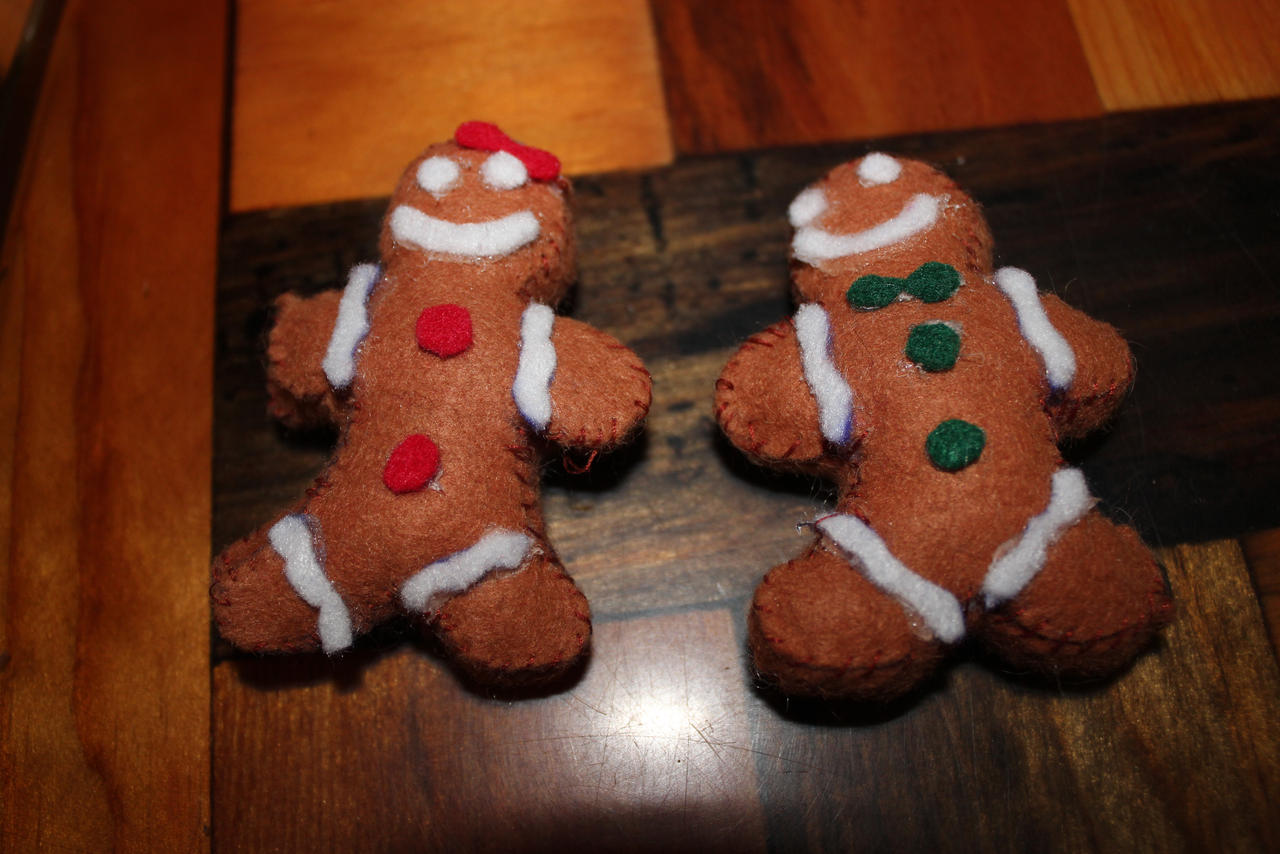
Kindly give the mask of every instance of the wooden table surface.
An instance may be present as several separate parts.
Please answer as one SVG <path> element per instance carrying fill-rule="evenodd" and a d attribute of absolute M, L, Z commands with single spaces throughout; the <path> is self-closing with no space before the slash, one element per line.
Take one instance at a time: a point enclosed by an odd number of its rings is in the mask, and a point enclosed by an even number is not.
<path fill-rule="evenodd" d="M 267 0 L 243 5 L 36 1 L 0 98 L 8 218 L 0 269 L 0 850 L 888 850 L 1280 850 L 1280 675 L 1264 612 L 1280 615 L 1280 375 L 1274 369 L 1280 317 L 1280 70 L 1277 3 L 1163 0 L 946 3 L 922 13 L 894 0 L 703 3 L 668 0 L 325 3 Z M 987 206 L 1000 260 L 1032 269 L 1044 285 L 1126 332 L 1140 364 L 1134 395 L 1108 434 L 1069 450 L 1111 512 L 1131 520 L 1159 550 L 1179 607 L 1177 623 L 1121 677 L 1087 688 L 1030 682 L 966 647 L 922 693 L 889 708 L 791 702 L 754 685 L 744 654 L 744 610 L 758 577 L 805 542 L 794 526 L 829 506 L 823 484 L 759 472 L 717 436 L 709 411 L 713 380 L 737 341 L 787 313 L 785 204 L 824 169 L 876 146 L 940 163 Z M 597 628 L 590 663 L 576 683 L 550 695 L 496 695 L 463 686 L 431 645 L 393 624 L 340 657 L 246 658 L 210 637 L 208 557 L 307 485 L 326 456 L 325 437 L 285 434 L 265 416 L 260 340 L 273 294 L 335 286 L 350 262 L 370 258 L 384 195 L 415 151 L 472 116 L 496 120 L 518 137 L 557 150 L 576 179 L 582 271 L 570 312 L 633 345 L 654 371 L 655 401 L 645 438 L 578 475 L 550 466 L 545 499 L 551 538 L 592 603 Z M 17 3 L 3 7 L 0 51 L 13 34 Z"/>

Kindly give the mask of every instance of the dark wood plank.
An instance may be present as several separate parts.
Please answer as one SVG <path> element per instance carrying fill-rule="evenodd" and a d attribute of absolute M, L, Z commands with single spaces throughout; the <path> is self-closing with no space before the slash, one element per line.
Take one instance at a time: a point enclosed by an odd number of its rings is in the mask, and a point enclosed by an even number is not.
<path fill-rule="evenodd" d="M 1170 550 L 1163 557 L 1181 613 L 1159 646 L 1114 683 L 1088 690 L 1033 685 L 972 664 L 957 667 L 935 682 L 935 692 L 910 706 L 870 715 L 864 710 L 805 705 L 755 707 L 754 728 L 772 840 L 782 840 L 778 850 L 1023 851 L 1267 851 L 1280 844 L 1280 819 L 1273 808 L 1280 791 L 1280 672 L 1261 626 L 1238 546 L 1224 542 Z"/>
<path fill-rule="evenodd" d="M 493 697 L 462 690 L 451 674 L 413 648 L 358 657 L 335 664 L 312 657 L 222 663 L 214 669 L 216 842 L 219 850 L 305 852 L 322 846 L 335 851 L 635 851 L 763 851 L 764 836 L 743 682 L 737 669 L 723 666 L 738 656 L 731 615 L 724 611 L 695 611 L 598 625 L 589 666 L 578 682 L 562 693 L 544 697 Z"/>
<path fill-rule="evenodd" d="M 924 15 L 919 7 L 890 0 L 867 0 L 854 4 L 830 0 L 736 0 L 726 3 L 653 0 L 667 96 L 678 151 L 704 153 L 889 134 L 1096 115 L 1102 109 L 1065 1 L 1022 3 L 1015 0 L 962 4 L 932 4 Z"/>
<path fill-rule="evenodd" d="M 218 210 L 224 4 L 96 1 L 69 3 L 56 39 L 0 268 L 4 310 L 4 385 L 0 392 L 0 530 L 0 851 L 201 851 L 209 846 L 208 520 L 213 314 Z"/>

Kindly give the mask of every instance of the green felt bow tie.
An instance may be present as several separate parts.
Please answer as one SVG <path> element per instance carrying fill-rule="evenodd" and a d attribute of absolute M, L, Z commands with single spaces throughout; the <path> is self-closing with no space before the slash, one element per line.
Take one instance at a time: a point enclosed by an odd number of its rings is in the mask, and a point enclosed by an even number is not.
<path fill-rule="evenodd" d="M 847 290 L 847 300 L 854 309 L 869 310 L 883 308 L 896 300 L 901 293 L 905 292 L 927 303 L 940 302 L 950 297 L 961 285 L 961 276 L 955 268 L 942 262 L 926 262 L 904 279 L 872 274 L 861 276 Z"/>

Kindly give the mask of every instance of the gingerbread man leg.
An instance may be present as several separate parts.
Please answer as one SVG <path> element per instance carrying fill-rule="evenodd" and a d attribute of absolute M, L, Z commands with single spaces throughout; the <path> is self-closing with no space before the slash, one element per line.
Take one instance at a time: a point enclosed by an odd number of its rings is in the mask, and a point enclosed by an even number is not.
<path fill-rule="evenodd" d="M 488 681 L 510 682 L 546 678 L 573 665 L 591 639 L 590 607 L 545 539 L 531 540 L 519 571 L 493 573 L 444 602 L 439 608 L 425 611 L 424 616 L 463 667 Z"/>
<path fill-rule="evenodd" d="M 788 694 L 803 695 L 847 696 L 864 699 L 890 699 L 906 692 L 937 665 L 945 645 L 897 599 L 876 587 L 850 558 L 824 537 L 802 556 L 772 569 L 757 589 L 749 616 L 749 639 L 758 671 Z"/>
<path fill-rule="evenodd" d="M 985 643 L 1015 668 L 1076 678 L 1098 678 L 1119 670 L 1150 641 L 1155 632 L 1173 618 L 1173 608 L 1161 571 L 1133 529 L 1116 525 L 1092 509 L 1047 547 L 1043 566 L 1015 596 L 993 608 L 977 630 Z"/>

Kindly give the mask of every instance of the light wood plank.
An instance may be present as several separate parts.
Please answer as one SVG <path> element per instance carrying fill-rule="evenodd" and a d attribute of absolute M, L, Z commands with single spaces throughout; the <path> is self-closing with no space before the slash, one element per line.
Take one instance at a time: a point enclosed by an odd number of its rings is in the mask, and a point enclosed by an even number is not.
<path fill-rule="evenodd" d="M 1128 0 L 1069 0 L 1072 13 L 1103 103 L 1111 110 L 1177 105 L 1280 95 L 1280 56 L 1274 48 L 1280 36 L 1280 2 L 1273 0 Z"/>
<path fill-rule="evenodd" d="M 513 136 L 558 154 L 571 174 L 667 163 L 672 153 L 649 11 L 643 0 L 600 3 L 589 0 L 550 0 L 517 5 L 503 0 L 473 0 L 463 3 L 386 0 L 359 4 L 302 0 L 268 0 L 240 5 L 237 44 L 232 207 L 239 210 L 387 194 L 405 163 L 428 143 L 450 137 L 459 122 L 477 117 L 497 122 Z"/>
<path fill-rule="evenodd" d="M 208 848 L 208 754 L 207 583 L 212 330 L 225 11 L 219 3 L 178 6 L 160 1 L 97 0 L 68 5 L 59 32 L 28 151 L 26 173 L 4 249 L 5 366 L 0 406 L 5 471 L 0 487 L 0 581 L 3 653 L 0 667 L 0 849 L 200 851 Z"/>
<path fill-rule="evenodd" d="M 673 126 L 681 152 L 710 152 L 921 131 L 1095 115 L 1101 109 L 1064 1 L 1025 3 L 1018 0 L 930 4 L 925 14 L 918 4 L 873 0 L 852 4 L 829 0 L 736 0 L 730 3 L 699 3 L 686 0 L 654 0 Z"/>
<path fill-rule="evenodd" d="M 589 666 L 581 681 L 561 693 L 512 701 L 468 693 L 438 661 L 411 647 L 323 662 L 318 656 L 226 662 L 215 667 L 215 834 L 221 850 L 450 851 L 670 850 L 763 851 L 764 830 L 759 805 L 745 697 L 731 617 L 726 611 L 704 611 L 597 624 Z"/>

